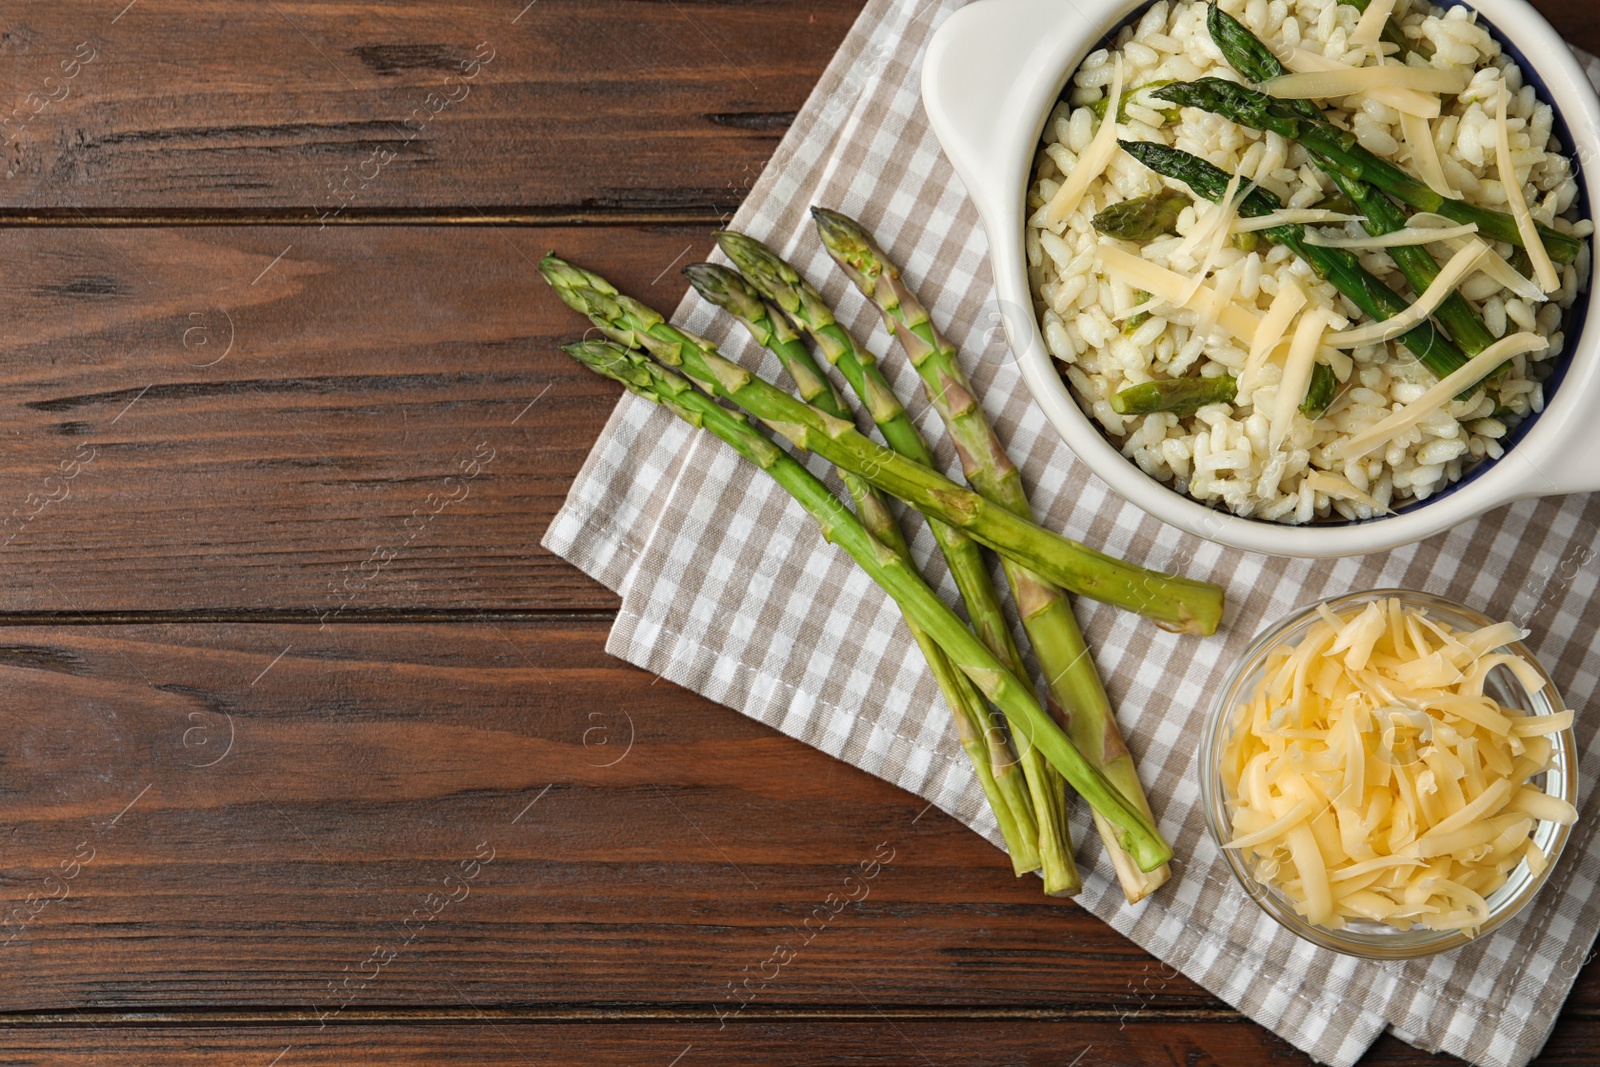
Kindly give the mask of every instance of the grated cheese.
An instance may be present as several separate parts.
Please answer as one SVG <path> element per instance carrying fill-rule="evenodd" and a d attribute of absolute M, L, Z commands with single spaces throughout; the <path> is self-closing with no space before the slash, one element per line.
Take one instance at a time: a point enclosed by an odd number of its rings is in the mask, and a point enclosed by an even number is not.
<path fill-rule="evenodd" d="M 1303 208 L 1299 209 L 1284 209 L 1264 215 L 1237 219 L 1233 222 L 1230 232 L 1235 234 L 1253 232 L 1288 224 L 1310 224 L 1314 225 L 1340 223 L 1352 221 L 1364 221 L 1365 216 L 1348 214 L 1326 209 Z"/>
<path fill-rule="evenodd" d="M 1491 247 L 1480 264 L 1480 269 L 1487 275 L 1518 296 L 1533 301 L 1542 301 L 1546 299 L 1546 295 L 1539 287 L 1537 283 L 1523 276 Z M 1447 239 L 1446 244 L 1457 250 L 1465 246 L 1467 238 Z"/>
<path fill-rule="evenodd" d="M 1112 244 L 1097 245 L 1100 264 L 1108 276 L 1133 288 L 1143 290 L 1164 302 L 1204 313 L 1216 301 L 1217 291 L 1203 283 L 1195 287 L 1190 277 L 1149 262 Z M 1252 344 L 1262 320 L 1260 315 L 1234 301 L 1220 307 L 1216 316 L 1217 325 L 1244 344 Z"/>
<path fill-rule="evenodd" d="M 1211 298 L 1202 302 L 1199 319 L 1191 333 L 1192 337 L 1210 339 L 1224 308 L 1231 305 L 1242 279 L 1244 268 L 1242 263 L 1220 273 Z"/>
<path fill-rule="evenodd" d="M 1536 283 L 1526 278 L 1512 267 L 1509 262 L 1491 247 L 1484 257 L 1479 269 L 1518 296 L 1535 301 L 1543 301 L 1546 296 Z M 1415 227 L 1451 228 L 1457 225 L 1454 221 L 1436 213 L 1418 212 L 1409 219 L 1408 226 Z M 1445 243 L 1457 252 L 1465 247 L 1472 238 L 1456 237 L 1446 239 Z"/>
<path fill-rule="evenodd" d="M 1395 9 L 1395 0 L 1373 0 L 1362 14 L 1350 35 L 1349 40 L 1350 45 L 1366 48 L 1378 55 L 1380 37 L 1385 24 Z"/>
<path fill-rule="evenodd" d="M 1345 462 L 1360 458 L 1414 425 L 1486 376 L 1502 362 L 1517 355 L 1542 350 L 1548 346 L 1548 340 L 1533 333 L 1523 332 L 1508 336 L 1493 344 L 1433 386 L 1421 397 L 1368 428 L 1342 441 L 1338 447 L 1339 458 Z"/>
<path fill-rule="evenodd" d="M 1425 291 L 1402 312 L 1389 318 L 1331 335 L 1325 341 L 1332 347 L 1353 348 L 1394 338 L 1425 322 L 1434 309 L 1456 290 L 1464 279 L 1478 269 L 1488 248 L 1482 241 L 1474 238 L 1446 264 Z"/>
<path fill-rule="evenodd" d="M 1150 314 L 1167 302 L 1158 296 L 1152 297 L 1113 316 L 1117 320 L 1124 321 L 1142 314 Z"/>
<path fill-rule="evenodd" d="M 1407 226 L 1382 236 L 1365 235 L 1359 237 L 1331 238 L 1320 236 L 1314 231 L 1308 231 L 1304 238 L 1307 244 L 1333 248 L 1352 249 L 1374 249 L 1441 242 L 1454 238 L 1470 236 L 1478 231 L 1478 226 L 1474 223 L 1443 228 Z"/>
<path fill-rule="evenodd" d="M 1336 930 L 1352 920 L 1473 933 L 1488 918 L 1490 898 L 1522 863 L 1535 876 L 1547 862 L 1531 835 L 1539 821 L 1571 824 L 1578 815 L 1570 803 L 1528 783 L 1552 768 L 1556 749 L 1547 736 L 1572 727 L 1571 711 L 1535 718 L 1481 696 L 1481 676 L 1502 665 L 1533 688 L 1543 688 L 1543 674 L 1504 646 L 1526 635 L 1510 624 L 1458 632 L 1391 597 L 1337 614 L 1325 605 L 1300 643 L 1272 649 L 1255 690 L 1233 710 L 1232 731 L 1224 745 L 1219 767 L 1230 808 L 1233 838 L 1223 847 L 1238 850 L 1259 881 L 1276 889 L 1307 921 Z M 1508 724 L 1499 734 L 1461 711 L 1469 706 Z"/>
<path fill-rule="evenodd" d="M 1076 209 L 1090 184 L 1102 174 L 1118 150 L 1116 129 L 1123 84 L 1123 68 L 1120 52 L 1114 60 L 1112 81 L 1108 92 L 1106 112 L 1095 135 L 1047 206 L 1045 218 L 1047 226 L 1059 233 L 1063 227 L 1065 219 Z"/>
<path fill-rule="evenodd" d="M 1540 237 L 1526 202 L 1521 183 L 1516 176 L 1511 156 L 1507 118 L 1508 90 L 1502 82 L 1498 100 L 1496 119 L 1496 151 L 1499 176 L 1505 192 L 1508 208 L 1515 220 L 1526 251 L 1534 268 L 1535 279 L 1543 293 L 1551 293 L 1560 288 L 1560 277 Z"/>
<path fill-rule="evenodd" d="M 1281 446 L 1293 424 L 1294 416 L 1310 381 L 1316 354 L 1325 333 L 1329 320 L 1327 311 L 1322 308 L 1312 308 L 1301 317 L 1289 349 L 1270 421 L 1269 446 L 1274 452 Z"/>
<path fill-rule="evenodd" d="M 1382 84 L 1358 95 L 1394 108 L 1402 113 L 1410 113 L 1426 118 L 1437 118 L 1443 110 L 1437 95 L 1387 84 Z M 1299 73 L 1333 72 L 1360 69 L 1348 63 L 1306 49 L 1291 47 L 1278 54 L 1289 70 Z"/>
<path fill-rule="evenodd" d="M 1261 83 L 1261 89 L 1269 95 L 1286 99 L 1343 97 L 1385 88 L 1399 88 L 1421 93 L 1459 93 L 1467 86 L 1467 73 L 1462 71 L 1404 66 L 1358 67 L 1343 66 L 1333 69 L 1284 74 Z"/>
<path fill-rule="evenodd" d="M 1238 378 L 1240 392 L 1252 391 L 1257 377 L 1269 357 L 1286 335 L 1294 317 L 1307 302 L 1307 297 L 1297 282 L 1288 277 L 1274 298 L 1265 317 L 1260 323 L 1254 335 L 1246 362 Z"/>
<path fill-rule="evenodd" d="M 1335 498 L 1351 500 L 1371 508 L 1376 512 L 1390 512 L 1391 510 L 1366 493 L 1358 489 L 1346 479 L 1324 471 L 1313 471 L 1306 475 L 1306 481 L 1315 492 L 1321 492 Z"/>
<path fill-rule="evenodd" d="M 1450 186 L 1442 165 L 1428 120 L 1418 115 L 1401 112 L 1401 124 L 1403 137 L 1410 151 L 1413 163 L 1430 189 L 1445 197 L 1455 198 L 1456 194 Z"/>
<path fill-rule="evenodd" d="M 1203 245 L 1209 245 L 1219 222 L 1223 219 L 1226 205 L 1232 202 L 1241 180 L 1241 175 L 1235 173 L 1230 179 L 1220 200 L 1215 203 L 1202 204 L 1198 210 L 1202 212 L 1195 225 L 1172 252 L 1170 258 L 1175 260 L 1193 262 L 1195 252 Z"/>
<path fill-rule="evenodd" d="M 1521 721 L 1513 724 L 1512 733 L 1520 737 L 1537 736 L 1560 732 L 1572 726 L 1575 721 L 1575 713 L 1570 709 L 1557 714 L 1541 716 Z"/>
<path fill-rule="evenodd" d="M 1205 280 L 1229 238 L 1232 221 L 1236 218 L 1239 204 L 1256 187 L 1253 181 L 1243 194 L 1237 193 L 1242 176 L 1236 173 L 1231 177 L 1223 195 L 1208 215 L 1205 225 L 1196 227 L 1196 234 L 1203 230 L 1205 235 L 1197 237 L 1193 244 L 1187 239 L 1173 255 L 1191 257 L 1193 248 L 1204 242 L 1207 246 L 1206 254 L 1194 272 L 1188 293 L 1182 303 L 1188 304 Z"/>

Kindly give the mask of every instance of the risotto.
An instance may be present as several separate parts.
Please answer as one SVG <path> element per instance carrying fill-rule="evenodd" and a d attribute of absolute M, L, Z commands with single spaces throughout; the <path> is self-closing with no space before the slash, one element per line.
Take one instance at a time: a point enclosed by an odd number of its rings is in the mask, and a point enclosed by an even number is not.
<path fill-rule="evenodd" d="M 1116 35 L 1116 49 L 1094 51 L 1079 67 L 1047 122 L 1030 185 L 1026 243 L 1032 288 L 1046 343 L 1077 403 L 1143 472 L 1202 502 L 1248 517 L 1287 523 L 1369 518 L 1440 492 L 1476 462 L 1501 456 L 1508 432 L 1544 405 L 1544 383 L 1563 355 L 1565 313 L 1589 278 L 1591 221 L 1575 218 L 1578 185 L 1564 147 L 1552 135 L 1552 111 L 1470 11 L 1399 0 L 1387 36 L 1402 35 L 1435 69 L 1460 71 L 1464 91 L 1441 94 L 1437 118 L 1406 117 L 1375 91 L 1317 100 L 1327 117 L 1369 151 L 1471 203 L 1515 214 L 1517 206 L 1498 178 L 1499 108 L 1504 107 L 1511 162 L 1532 219 L 1582 241 L 1572 261 L 1542 267 L 1508 243 L 1454 229 L 1456 245 L 1481 238 L 1499 270 L 1468 269 L 1453 286 L 1491 339 L 1534 335 L 1548 346 L 1511 355 L 1504 370 L 1465 398 L 1434 403 L 1439 379 L 1398 337 L 1338 346 L 1337 327 L 1368 328 L 1375 322 L 1290 248 L 1239 225 L 1241 193 L 1271 194 L 1284 210 L 1311 209 L 1307 243 L 1337 247 L 1409 302 L 1419 298 L 1393 260 L 1394 248 L 1374 247 L 1359 215 L 1300 143 L 1154 96 L 1164 85 L 1212 76 L 1240 81 L 1210 37 L 1205 0 L 1162 0 Z M 1334 0 L 1222 0 L 1220 7 L 1274 49 L 1355 66 L 1382 47 L 1352 42 L 1362 11 Z M 1190 152 L 1239 180 L 1216 205 L 1117 149 L 1101 171 L 1091 160 L 1113 82 L 1122 86 L 1116 136 Z M 1296 329 L 1281 330 L 1257 358 L 1219 309 L 1224 303 L 1248 313 L 1246 324 L 1272 320 L 1275 297 L 1294 286 L 1301 324 L 1315 333 L 1323 397 L 1312 404 L 1303 367 L 1284 354 Z M 1129 388 L 1175 379 L 1205 379 L 1195 403 L 1144 413 L 1119 413 Z M 1129 253 L 1211 295 L 1209 306 L 1139 286 L 1106 265 Z M 1121 241 L 1096 230 L 1095 216 L 1114 204 L 1145 197 L 1159 209 L 1151 232 Z M 1050 206 L 1076 167 L 1095 172 L 1073 207 L 1053 219 Z M 1411 244 L 1447 255 L 1452 248 L 1431 239 Z M 1285 383 L 1304 404 L 1278 403 Z M 1507 267 L 1530 277 L 1509 288 Z M 1353 440 L 1379 442 L 1367 451 L 1344 447 Z M 1394 422 L 1411 404 L 1420 417 Z"/>

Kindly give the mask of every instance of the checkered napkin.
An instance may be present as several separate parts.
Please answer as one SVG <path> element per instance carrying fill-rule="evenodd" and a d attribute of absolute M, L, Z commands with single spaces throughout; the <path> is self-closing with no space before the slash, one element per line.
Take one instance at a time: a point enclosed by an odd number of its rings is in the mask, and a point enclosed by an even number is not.
<path fill-rule="evenodd" d="M 1415 1045 L 1487 1065 L 1521 1066 L 1541 1047 L 1600 926 L 1600 859 L 1590 846 L 1600 819 L 1600 792 L 1587 788 L 1579 824 L 1550 882 L 1523 915 L 1475 945 L 1427 961 L 1380 964 L 1319 951 L 1277 927 L 1236 887 L 1205 830 L 1195 757 L 1203 718 L 1228 666 L 1257 631 L 1307 602 L 1368 587 L 1421 587 L 1532 626 L 1532 647 L 1581 709 L 1600 675 L 1600 609 L 1593 558 L 1600 545 L 1600 496 L 1520 502 L 1423 543 L 1380 555 L 1316 563 L 1240 553 L 1174 530 L 1123 501 L 1072 455 L 1032 403 L 1005 349 L 981 226 L 920 111 L 919 61 L 931 33 L 957 1 L 871 0 L 732 225 L 769 242 L 823 289 L 844 322 L 869 343 L 948 470 L 957 470 L 953 450 L 906 359 L 893 351 L 876 315 L 821 250 L 806 211 L 815 202 L 858 216 L 878 237 L 961 351 L 987 410 L 1020 466 L 1044 525 L 1144 565 L 1221 583 L 1230 604 L 1221 634 L 1208 639 L 1170 635 L 1128 613 L 1080 599 L 1076 606 L 1165 834 L 1180 857 L 1174 881 L 1140 906 L 1127 906 L 1082 804 L 1074 805 L 1085 885 L 1081 904 L 1146 949 L 1321 1061 L 1351 1065 L 1387 1026 Z M 998 845 L 1002 840 L 950 724 L 950 714 L 893 605 L 842 552 L 822 542 L 806 513 L 723 444 L 646 402 L 623 397 L 542 542 L 624 597 L 607 650 L 926 798 Z M 689 294 L 674 319 L 719 342 L 730 356 L 778 381 L 782 370 L 732 322 Z M 958 599 L 924 524 L 917 522 L 913 553 L 949 603 Z M 1600 780 L 1593 717 L 1579 723 L 1582 781 Z"/>

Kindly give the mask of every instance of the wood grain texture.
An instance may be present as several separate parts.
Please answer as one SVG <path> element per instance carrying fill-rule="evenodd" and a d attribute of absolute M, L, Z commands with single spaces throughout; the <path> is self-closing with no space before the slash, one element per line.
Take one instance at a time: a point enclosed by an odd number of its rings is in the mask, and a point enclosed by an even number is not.
<path fill-rule="evenodd" d="M 447 208 L 469 217 L 477 211 L 719 217 L 737 206 L 857 14 L 861 0 L 819 0 L 801 6 L 755 0 L 539 0 L 471 0 L 444 6 L 419 0 L 378 5 L 307 1 L 221 5 L 187 1 L 123 5 L 35 4 L 8 16 L 0 52 L 0 135 L 6 163 L 6 212 L 73 219 L 79 214 L 271 210 L 291 219 Z"/>
<path fill-rule="evenodd" d="M 756 1064 L 856 1067 L 957 1064 L 1124 1067 L 1303 1067 L 1313 1062 L 1256 1024 L 1227 1017 L 1173 1017 L 1126 1025 L 1115 1019 L 984 1018 L 958 1014 L 933 1019 L 861 1004 L 819 1018 L 735 1022 L 721 1029 L 715 1019 L 614 1018 L 610 1021 L 530 1022 L 467 1009 L 449 1021 L 422 1024 L 407 1017 L 319 1028 L 272 1021 L 178 1025 L 145 1021 L 136 1027 L 85 1024 L 0 1027 L 0 1063 L 8 1067 L 76 1067 L 107 1062 L 157 1062 L 175 1067 L 222 1062 L 290 1066 L 415 1063 L 452 1067 L 501 1067 L 508 1064 L 584 1063 L 596 1067 L 707 1067 Z M 1543 1067 L 1590 1067 L 1600 1027 L 1594 1020 L 1572 1018 L 1559 1024 L 1538 1063 Z M 1431 1067 L 1459 1060 L 1426 1054 L 1392 1037 L 1383 1037 L 1362 1062 L 1365 1067 Z"/>
<path fill-rule="evenodd" d="M 928 1019 L 876 1013 L 862 1004 L 853 1018 L 735 1024 L 719 1030 L 714 1020 L 544 1024 L 467 1018 L 445 1025 L 402 1023 L 315 1028 L 278 1025 L 119 1028 L 49 1027 L 0 1031 L 0 1063 L 10 1067 L 146 1062 L 174 1065 L 237 1063 L 299 1067 L 326 1065 L 423 1063 L 445 1067 L 501 1067 L 508 1064 L 582 1063 L 596 1066 L 833 1065 L 840 1067 L 898 1067 L 905 1064 L 1067 1065 L 1073 1063 L 1103 1067 L 1240 1067 L 1299 1067 L 1312 1062 L 1261 1028 L 1238 1019 L 1169 1019 L 1158 1025 L 1122 1026 L 1115 1020 Z M 1587 1054 L 1599 1030 L 1593 1022 L 1562 1027 L 1540 1063 L 1549 1067 L 1575 1067 L 1592 1063 Z M 1423 1067 L 1451 1061 L 1428 1055 L 1392 1039 L 1384 1039 L 1364 1062 L 1369 1067 Z"/>
<path fill-rule="evenodd" d="M 861 0 L 820 0 L 800 6 L 762 0 L 542 0 L 527 7 L 505 0 L 469 0 L 444 11 L 424 0 L 378 5 L 316 2 L 216 6 L 184 0 L 131 6 L 31 5 L 0 40 L 0 137 L 8 181 L 2 216 L 59 223 L 241 212 L 277 221 L 446 215 L 466 222 L 482 217 L 710 220 L 729 216 L 751 186 L 859 10 Z M 1600 24 L 1584 4 L 1547 1 L 1539 5 L 1572 43 L 1600 52 Z"/>
<path fill-rule="evenodd" d="M 856 992 L 894 1004 L 1085 1005 L 1134 1014 L 1145 1004 L 1219 1006 L 1071 903 L 1043 898 L 1035 879 L 1015 879 L 998 851 L 911 795 L 604 655 L 604 621 L 532 624 L 59 627 L 0 631 L 0 830 L 7 844 L 0 880 L 2 1011 L 249 1005 L 324 1011 L 373 1005 L 650 1003 L 738 1009 L 741 1003 L 850 1003 Z M 487 851 L 494 857 L 465 883 L 461 864 Z M 797 958 L 762 967 L 786 943 Z"/>
<path fill-rule="evenodd" d="M 711 244 L 707 229 L 335 228 L 286 232 L 256 228 L 0 230 L 0 257 L 21 266 L 4 277 L 8 333 L 0 368 L 0 560 L 7 569 L 0 610 L 62 612 L 223 610 L 301 612 L 308 617 L 416 608 L 581 610 L 614 608 L 615 597 L 537 545 L 621 390 L 574 366 L 555 346 L 582 336 L 587 324 L 556 299 L 533 268 L 538 256 L 551 247 L 603 268 L 619 285 L 671 311 L 686 287 L 676 268 L 706 255 Z M 485 459 L 475 478 L 464 479 L 463 464 Z"/>
<path fill-rule="evenodd" d="M 860 1066 L 965 1063 L 1065 1065 L 1082 1052 L 1086 1063 L 1149 1067 L 1172 1065 L 1298 1064 L 1304 1059 L 1260 1028 L 1239 1022 L 1177 1022 L 1160 1027 L 1119 1028 L 1115 1021 L 1061 1023 L 877 1018 L 867 1020 L 733 1025 L 720 1031 L 715 1022 L 530 1025 L 465 1021 L 454 1026 L 341 1026 L 322 1031 L 281 1026 L 249 1029 L 169 1028 L 89 1032 L 68 1027 L 0 1033 L 0 1063 L 8 1065 L 58 1064 L 67 1067 L 110 1059 L 139 1062 L 154 1055 L 169 1065 L 227 1062 L 266 1064 L 281 1053 L 280 1067 L 407 1062 L 465 1066 L 529 1063 L 577 1063 L 604 1065 L 825 1064 Z M 1410 1065 L 1430 1062 L 1412 1049 L 1411 1056 L 1375 1062 Z"/>

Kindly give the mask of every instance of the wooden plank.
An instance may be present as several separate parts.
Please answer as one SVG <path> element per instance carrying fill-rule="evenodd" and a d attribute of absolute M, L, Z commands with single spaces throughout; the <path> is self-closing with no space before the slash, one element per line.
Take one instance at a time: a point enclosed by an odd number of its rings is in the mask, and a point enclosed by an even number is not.
<path fill-rule="evenodd" d="M 1094 1004 L 1113 1014 L 1135 1014 L 1152 1003 L 1215 1006 L 1214 1001 L 1069 902 L 1044 899 L 1034 879 L 1015 880 L 998 851 L 915 797 L 604 655 L 604 621 L 484 624 L 81 626 L 0 630 L 0 830 L 4 835 L 1 1011 L 250 1005 L 332 1015 L 375 1005 L 693 1003 L 734 1013 L 742 1003 L 850 1003 L 853 989 L 887 1003 Z M 784 942 L 799 946 L 776 980 L 745 984 Z"/>
<path fill-rule="evenodd" d="M 276 1064 L 280 1067 L 363 1064 L 492 1065 L 577 1062 L 598 1066 L 647 1064 L 682 1067 L 762 1063 L 849 1065 L 853 1067 L 915 1063 L 1067 1064 L 1083 1053 L 1084 1063 L 1158 1067 L 1174 1064 L 1246 1063 L 1307 1064 L 1313 1062 L 1249 1022 L 1165 1022 L 1122 1028 L 1114 1020 L 1076 1023 L 875 1018 L 867 1020 L 735 1025 L 719 1031 L 714 1020 L 690 1023 L 597 1023 L 536 1025 L 469 1021 L 447 1026 L 388 1025 L 240 1028 L 54 1028 L 0 1031 L 0 1063 L 11 1065 L 53 1064 L 64 1067 L 115 1060 L 179 1065 L 218 1062 Z M 1409 1065 L 1435 1061 L 1414 1055 L 1382 1062 Z"/>
<path fill-rule="evenodd" d="M 1235 1017 L 1171 1017 L 1140 1020 L 925 1018 L 862 1004 L 846 1017 L 738 1023 L 719 1029 L 715 1020 L 678 1021 L 664 1020 L 527 1022 L 463 1012 L 461 1019 L 431 1024 L 405 1020 L 326 1027 L 261 1024 L 0 1027 L 0 1062 L 10 1067 L 73 1067 L 106 1062 L 157 1062 L 175 1067 L 219 1061 L 293 1067 L 362 1064 L 423 1064 L 450 1067 L 576 1062 L 594 1065 L 690 1067 L 768 1063 L 898 1067 L 906 1063 L 1091 1064 L 1119 1067 L 1154 1067 L 1256 1064 L 1295 1067 L 1315 1062 L 1254 1023 Z M 1534 1067 L 1588 1067 L 1600 1028 L 1592 1018 L 1561 1022 Z M 1453 1057 L 1428 1055 L 1392 1037 L 1383 1037 L 1362 1061 L 1364 1067 L 1432 1067 L 1461 1062 Z"/>
<path fill-rule="evenodd" d="M 707 229 L 346 228 L 290 231 L 255 228 L 0 230 L 0 256 L 29 266 L 6 280 L 7 346 L 0 360 L 0 550 L 7 572 L 0 612 L 271 610 L 318 616 L 416 608 L 585 610 L 614 608 L 615 596 L 537 546 L 621 390 L 575 367 L 555 346 L 580 337 L 587 325 L 553 296 L 534 268 L 549 247 L 605 270 L 620 285 L 670 312 L 686 288 L 675 267 L 704 257 L 711 245 Z M 464 482 L 462 465 L 475 462 L 478 476 Z"/>
<path fill-rule="evenodd" d="M 445 9 L 426 1 L 250 4 L 220 8 L 199 0 L 127 6 L 33 5 L 10 25 L 0 55 L 0 140 L 5 147 L 7 212 L 73 218 L 82 210 L 114 212 L 274 210 L 298 219 L 444 207 L 468 216 L 484 211 L 719 217 L 738 204 L 857 14 L 862 0 L 823 0 L 798 6 L 742 0 L 597 0 L 583 4 L 468 0 Z"/>

